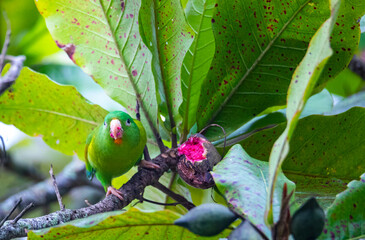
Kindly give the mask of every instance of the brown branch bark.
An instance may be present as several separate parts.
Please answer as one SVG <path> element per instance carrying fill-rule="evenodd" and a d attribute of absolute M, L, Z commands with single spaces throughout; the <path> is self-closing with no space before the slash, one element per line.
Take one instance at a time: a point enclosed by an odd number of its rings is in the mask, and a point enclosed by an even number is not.
<path fill-rule="evenodd" d="M 5 56 L 7 52 L 8 46 L 9 48 L 11 33 L 11 29 L 10 20 L 9 20 L 5 11 L 3 11 L 3 16 L 5 20 L 6 24 L 6 33 L 4 43 L 1 51 L 0 58 L 0 73 L 2 72 L 4 65 L 5 60 Z"/>
<path fill-rule="evenodd" d="M 100 202 L 85 208 L 77 209 L 76 210 L 66 209 L 63 211 L 58 211 L 41 217 L 25 219 L 21 219 L 15 224 L 8 220 L 0 229 L 0 239 L 9 239 L 17 237 L 22 237 L 26 236 L 26 230 L 36 230 L 50 227 L 73 220 L 82 218 L 99 213 L 122 209 L 124 207 L 128 205 L 133 199 L 139 199 L 145 188 L 150 185 L 154 185 L 165 172 L 172 168 L 176 167 L 178 159 L 175 152 L 171 154 L 167 153 L 163 153 L 152 160 L 152 162 L 160 166 L 160 169 L 151 170 L 142 168 L 126 183 L 118 190 L 123 193 L 124 201 L 122 201 L 113 195 L 110 195 Z"/>

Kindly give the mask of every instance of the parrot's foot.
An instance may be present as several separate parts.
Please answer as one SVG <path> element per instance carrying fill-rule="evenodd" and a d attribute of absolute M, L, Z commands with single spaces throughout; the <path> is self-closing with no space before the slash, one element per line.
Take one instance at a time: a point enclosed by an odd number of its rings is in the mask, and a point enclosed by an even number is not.
<path fill-rule="evenodd" d="M 152 169 L 160 169 L 160 165 L 159 167 L 157 164 L 155 164 L 152 162 L 144 160 L 141 160 L 139 166 L 143 168 Z"/>
<path fill-rule="evenodd" d="M 117 197 L 122 201 L 124 201 L 124 199 L 121 192 L 115 189 L 114 187 L 110 186 L 109 186 L 107 190 L 106 195 L 107 196 L 111 194 L 115 195 Z"/>

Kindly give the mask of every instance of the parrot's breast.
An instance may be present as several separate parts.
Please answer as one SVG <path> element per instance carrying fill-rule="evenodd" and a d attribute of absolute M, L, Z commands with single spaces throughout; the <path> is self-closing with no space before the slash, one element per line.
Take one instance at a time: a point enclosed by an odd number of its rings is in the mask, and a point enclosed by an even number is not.
<path fill-rule="evenodd" d="M 119 143 L 112 139 L 106 144 L 98 144 L 98 141 L 93 139 L 89 147 L 88 156 L 90 163 L 98 172 L 109 176 L 113 178 L 121 175 L 127 172 L 131 168 L 135 165 L 142 155 L 144 146 L 142 147 L 137 144 L 129 144 L 128 141 L 124 141 L 120 138 L 121 142 Z"/>

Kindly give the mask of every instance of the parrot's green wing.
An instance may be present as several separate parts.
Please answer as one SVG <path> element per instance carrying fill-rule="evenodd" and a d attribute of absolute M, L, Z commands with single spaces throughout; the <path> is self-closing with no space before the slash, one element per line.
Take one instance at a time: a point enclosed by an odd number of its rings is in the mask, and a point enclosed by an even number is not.
<path fill-rule="evenodd" d="M 94 131 L 88 135 L 86 142 L 85 151 L 85 156 L 86 174 L 87 178 L 91 181 L 93 178 L 95 174 L 95 169 L 93 169 L 89 162 L 88 157 L 88 152 L 89 146 L 91 142 L 94 135 Z"/>

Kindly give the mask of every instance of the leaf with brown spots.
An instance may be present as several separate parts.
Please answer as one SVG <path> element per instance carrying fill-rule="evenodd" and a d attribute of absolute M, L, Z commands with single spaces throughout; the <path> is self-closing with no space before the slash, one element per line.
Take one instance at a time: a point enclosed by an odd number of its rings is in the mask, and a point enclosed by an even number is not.
<path fill-rule="evenodd" d="M 269 107 L 286 105 L 287 91 L 294 71 L 306 53 L 310 41 L 323 22 L 330 16 L 329 1 L 316 0 L 280 1 L 263 1 L 245 0 L 227 1 L 219 0 L 212 19 L 213 30 L 216 41 L 216 49 L 209 73 L 203 85 L 197 115 L 199 130 L 209 123 L 216 123 L 222 125 L 229 134 Z M 355 1 L 357 5 L 353 8 L 351 0 L 344 0 L 339 11 L 340 26 L 345 25 L 346 29 L 335 26 L 332 35 L 331 45 L 334 50 L 334 54 L 329 60 L 318 82 L 321 85 L 337 75 L 349 62 L 358 44 L 359 36 L 359 25 L 355 19 L 365 14 L 364 1 Z M 213 128 L 208 130 L 210 138 L 215 140 L 221 134 Z M 342 31 L 342 42 L 340 36 L 340 31 Z M 330 77 L 326 72 L 331 71 Z M 341 52 L 337 56 L 337 50 Z M 341 50 L 343 47 L 346 51 Z"/>
<path fill-rule="evenodd" d="M 282 166 L 282 168 L 287 177 L 297 184 L 297 191 L 296 196 L 299 201 L 303 201 L 309 196 L 318 196 L 318 200 L 325 209 L 332 203 L 338 193 L 344 190 L 347 183 L 361 175 L 365 170 L 365 162 L 363 156 L 365 149 L 364 141 L 365 137 L 365 108 L 356 107 L 342 113 L 331 116 L 325 116 L 313 115 L 299 120 L 295 131 L 290 141 L 290 149 L 287 157 Z M 273 144 L 285 129 L 286 123 L 282 123 L 274 128 L 264 130 L 254 134 L 239 143 L 252 157 L 258 158 L 267 161 Z"/>
<path fill-rule="evenodd" d="M 2 122 L 13 125 L 27 134 L 31 136 L 41 136 L 46 143 L 53 148 L 59 151 L 69 155 L 76 153 L 80 159 L 84 158 L 85 141 L 89 133 L 103 121 L 107 111 L 96 105 L 89 104 L 78 92 L 73 86 L 63 86 L 56 83 L 51 80 L 45 75 L 37 73 L 26 67 L 23 67 L 18 78 L 9 90 L 0 96 L 0 118 Z"/>
<path fill-rule="evenodd" d="M 184 228 L 174 225 L 173 222 L 181 216 L 168 210 L 161 211 L 150 213 L 142 212 L 132 209 L 124 213 L 120 211 L 118 211 L 103 213 L 68 223 L 53 228 L 36 231 L 32 231 L 28 233 L 28 239 L 113 239 L 149 239 L 153 240 L 158 239 L 174 239 L 178 240 L 191 239 L 211 239 L 224 238 L 229 235 L 229 231 L 227 229 L 215 237 L 201 237 L 190 232 Z"/>
<path fill-rule="evenodd" d="M 324 229 L 322 235 L 317 239 L 334 239 L 338 240 L 353 239 L 363 239 L 365 236 L 365 206 L 364 202 L 365 190 L 365 174 L 362 174 L 360 180 L 356 180 L 349 183 L 346 190 L 341 193 L 337 195 L 336 199 L 332 205 L 328 210 L 326 216 L 326 221 Z"/>
<path fill-rule="evenodd" d="M 248 218 L 251 222 L 268 236 L 271 236 L 271 230 L 265 225 L 264 218 L 264 212 L 266 201 L 266 197 L 267 185 L 269 177 L 269 164 L 266 162 L 257 160 L 249 156 L 239 144 L 233 146 L 221 161 L 216 165 L 211 173 L 220 192 L 223 193 L 229 204 L 231 209 L 240 215 Z M 285 177 L 284 173 L 280 173 L 278 177 L 278 184 L 275 190 L 274 208 L 275 216 L 279 216 L 284 183 L 286 183 L 288 187 L 288 193 L 295 189 L 295 184 Z"/>
<path fill-rule="evenodd" d="M 286 158 L 290 148 L 289 142 L 298 123 L 299 118 L 305 104 L 312 93 L 314 87 L 325 65 L 333 52 L 330 46 L 330 38 L 337 16 L 341 1 L 337 0 L 331 0 L 332 6 L 331 17 L 323 23 L 310 42 L 309 47 L 306 54 L 294 72 L 288 91 L 286 116 L 287 120 L 287 124 L 285 130 L 275 142 L 271 151 L 269 162 L 269 180 L 268 184 L 269 188 L 266 209 L 265 219 L 268 224 L 272 225 L 274 220 L 273 211 L 273 206 L 274 192 L 278 175 L 281 170 L 281 166 Z"/>
<path fill-rule="evenodd" d="M 70 58 L 97 82 L 101 85 L 110 97 L 124 106 L 130 115 L 135 116 L 136 98 L 141 98 L 141 119 L 150 138 L 152 134 L 148 121 L 157 129 L 157 106 L 155 84 L 151 66 L 152 54 L 143 42 L 139 33 L 139 25 L 138 16 L 141 4 L 139 0 L 123 1 L 112 1 L 108 0 L 94 1 L 74 1 L 64 0 L 56 1 L 38 0 L 36 3 L 39 11 L 45 19 L 49 31 L 59 46 L 66 51 Z"/>

